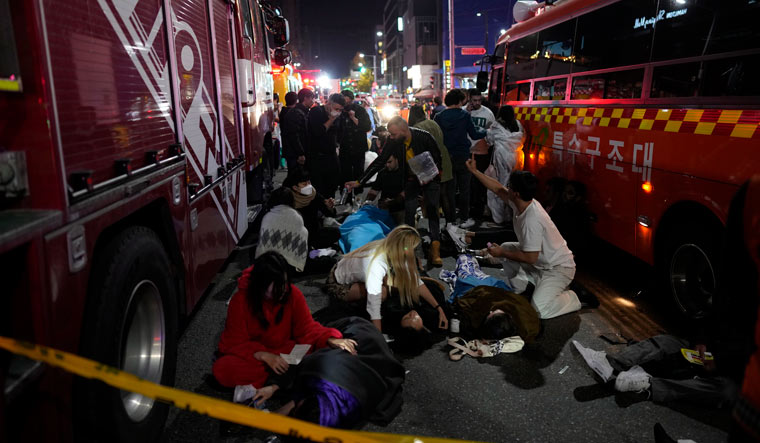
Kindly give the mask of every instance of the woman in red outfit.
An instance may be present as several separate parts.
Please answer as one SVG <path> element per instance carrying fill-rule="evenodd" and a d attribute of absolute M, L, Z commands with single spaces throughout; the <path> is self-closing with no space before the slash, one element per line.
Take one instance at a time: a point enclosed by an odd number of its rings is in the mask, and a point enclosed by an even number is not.
<path fill-rule="evenodd" d="M 250 384 L 257 388 L 262 387 L 271 373 L 281 374 L 287 371 L 289 364 L 279 355 L 290 353 L 295 344 L 312 344 L 310 351 L 328 346 L 345 350 L 355 355 L 356 341 L 341 338 L 342 334 L 337 329 L 327 328 L 314 321 L 301 291 L 290 283 L 285 259 L 278 253 L 272 251 L 259 256 L 252 267 L 245 269 L 238 281 L 238 290 L 231 300 L 228 309 L 226 324 L 218 346 L 221 357 L 213 364 L 213 373 L 219 383 L 228 387 Z"/>

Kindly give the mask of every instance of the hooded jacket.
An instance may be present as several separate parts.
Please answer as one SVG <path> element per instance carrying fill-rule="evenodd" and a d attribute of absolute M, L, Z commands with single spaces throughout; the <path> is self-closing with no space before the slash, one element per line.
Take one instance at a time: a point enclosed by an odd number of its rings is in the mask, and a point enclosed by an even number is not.
<path fill-rule="evenodd" d="M 470 148 L 472 144 L 470 140 L 478 140 L 486 137 L 486 130 L 475 127 L 469 112 L 460 108 L 450 108 L 436 114 L 434 120 L 439 126 L 443 132 L 444 144 L 448 150 L 449 154 L 453 160 L 462 161 L 470 158 Z"/>

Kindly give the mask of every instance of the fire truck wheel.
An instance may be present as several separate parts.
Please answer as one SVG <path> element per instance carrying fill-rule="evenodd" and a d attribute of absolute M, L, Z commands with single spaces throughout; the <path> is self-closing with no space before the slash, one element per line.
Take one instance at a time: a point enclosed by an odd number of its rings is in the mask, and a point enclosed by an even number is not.
<path fill-rule="evenodd" d="M 667 274 L 668 286 L 676 308 L 682 315 L 692 320 L 697 320 L 707 316 L 712 308 L 713 297 L 716 292 L 718 278 L 716 257 L 719 250 L 718 236 L 713 236 L 691 229 L 687 229 L 681 232 L 674 232 L 670 243 L 667 266 Z"/>
<path fill-rule="evenodd" d="M 117 235 L 103 250 L 94 268 L 85 321 L 82 349 L 84 355 L 156 383 L 172 386 L 175 377 L 178 327 L 175 286 L 172 281 L 170 262 L 160 240 L 153 230 L 143 227 L 132 227 Z M 100 441 L 157 441 L 161 434 L 169 409 L 168 405 L 134 393 L 121 391 L 101 383 L 83 381 L 75 394 L 84 397 L 80 404 L 84 423 L 78 434 Z"/>

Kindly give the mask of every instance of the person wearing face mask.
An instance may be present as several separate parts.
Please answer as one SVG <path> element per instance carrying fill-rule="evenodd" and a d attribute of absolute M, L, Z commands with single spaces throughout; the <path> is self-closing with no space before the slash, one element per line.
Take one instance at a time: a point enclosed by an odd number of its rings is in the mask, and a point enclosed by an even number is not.
<path fill-rule="evenodd" d="M 340 182 L 340 168 L 337 154 L 339 137 L 342 130 L 340 118 L 345 104 L 345 97 L 340 94 L 331 94 L 325 105 L 311 108 L 308 115 L 308 127 L 310 139 L 309 147 L 306 154 L 307 166 L 312 175 L 312 184 L 319 194 L 329 197 L 334 197 Z"/>
<path fill-rule="evenodd" d="M 280 354 L 289 354 L 297 343 L 311 345 L 310 352 L 327 346 L 356 354 L 357 345 L 354 340 L 345 339 L 338 330 L 325 327 L 313 320 L 302 292 L 290 282 L 285 259 L 276 252 L 270 251 L 260 256 L 251 267 L 244 270 L 238 281 L 238 290 L 229 303 L 226 322 L 218 346 L 219 356 L 211 369 L 216 379 L 222 385 L 228 387 L 251 385 L 257 389 L 262 387 L 271 374 L 284 374 L 290 366 Z"/>
<path fill-rule="evenodd" d="M 291 188 L 294 198 L 294 207 L 301 215 L 309 234 L 309 246 L 315 249 L 327 248 L 333 246 L 340 237 L 340 229 L 333 227 L 324 227 L 322 217 L 336 217 L 335 202 L 334 198 L 325 198 L 312 184 L 311 180 L 313 176 L 302 167 L 298 167 L 290 172 L 283 183 L 283 187 Z"/>

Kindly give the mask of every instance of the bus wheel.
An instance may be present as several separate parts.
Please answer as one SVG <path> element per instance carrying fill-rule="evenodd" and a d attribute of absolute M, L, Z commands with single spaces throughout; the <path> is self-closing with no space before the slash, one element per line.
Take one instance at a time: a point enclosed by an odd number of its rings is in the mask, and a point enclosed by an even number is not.
<path fill-rule="evenodd" d="M 712 242 L 702 236 L 692 233 L 692 235 L 682 235 L 671 244 L 667 274 L 670 291 L 676 306 L 680 313 L 692 320 L 700 319 L 708 315 L 712 308 L 713 298 L 716 294 L 717 284 L 717 271 L 715 258 L 718 248 L 717 242 Z"/>
<path fill-rule="evenodd" d="M 133 227 L 122 232 L 105 247 L 100 256 L 102 263 L 95 264 L 82 339 L 82 351 L 85 356 L 152 382 L 172 386 L 174 382 L 177 347 L 177 322 L 176 293 L 169 260 L 160 240 L 153 230 L 143 227 Z M 77 432 L 86 440 L 111 441 L 156 441 L 160 437 L 168 412 L 168 405 L 135 393 L 123 391 L 93 381 L 82 381 L 75 395 L 82 395 L 81 407 L 84 427 Z"/>

